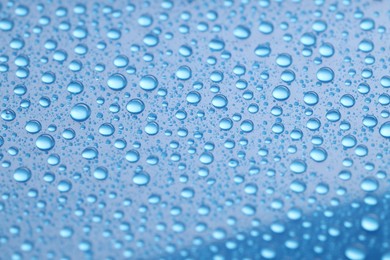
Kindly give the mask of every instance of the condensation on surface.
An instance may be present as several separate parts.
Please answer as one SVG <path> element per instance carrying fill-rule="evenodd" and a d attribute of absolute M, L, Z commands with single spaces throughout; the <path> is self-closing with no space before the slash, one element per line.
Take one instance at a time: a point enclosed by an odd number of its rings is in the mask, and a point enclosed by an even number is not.
<path fill-rule="evenodd" d="M 0 181 L 0 259 L 275 259 L 390 259 L 389 219 L 390 213 L 388 172 L 390 165 L 390 128 L 389 109 L 390 100 L 389 37 L 390 5 L 385 1 L 267 1 L 232 0 L 218 1 L 5 1 L 0 4 L 0 116 Z"/>

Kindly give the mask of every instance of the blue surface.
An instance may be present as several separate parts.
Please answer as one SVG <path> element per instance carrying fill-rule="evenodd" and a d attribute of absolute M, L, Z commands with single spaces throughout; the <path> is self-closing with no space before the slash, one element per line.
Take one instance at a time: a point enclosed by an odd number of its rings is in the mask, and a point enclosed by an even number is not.
<path fill-rule="evenodd" d="M 0 142 L 0 259 L 352 259 L 390 259 L 390 195 L 389 190 L 390 146 L 390 51 L 390 5 L 388 1 L 300 1 L 296 0 L 274 1 L 188 1 L 6 1 L 0 2 L 0 113 L 1 117 Z"/>

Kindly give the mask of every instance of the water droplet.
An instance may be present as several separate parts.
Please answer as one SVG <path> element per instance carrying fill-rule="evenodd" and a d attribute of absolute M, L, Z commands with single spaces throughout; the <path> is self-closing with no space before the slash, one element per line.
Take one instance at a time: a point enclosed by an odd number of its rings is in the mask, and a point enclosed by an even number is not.
<path fill-rule="evenodd" d="M 316 147 L 318 148 L 313 148 L 310 153 L 310 157 L 315 161 L 318 162 L 322 162 L 326 160 L 328 155 L 327 154 L 326 150 L 325 150 L 322 148 Z"/>
<path fill-rule="evenodd" d="M 373 214 L 369 214 L 364 216 L 361 221 L 361 225 L 364 230 L 371 232 L 377 231 L 378 230 L 380 226 L 379 221 L 377 216 Z"/>
<path fill-rule="evenodd" d="M 233 32 L 234 36 L 238 38 L 239 39 L 245 39 L 249 38 L 250 34 L 251 36 L 251 31 L 246 27 L 242 25 L 240 25 L 236 27 Z"/>
<path fill-rule="evenodd" d="M 380 81 L 380 82 L 382 86 L 382 87 L 386 88 L 390 88 L 390 76 L 383 76 Z"/>
<path fill-rule="evenodd" d="M 72 119 L 78 122 L 82 122 L 86 120 L 90 117 L 91 111 L 88 105 L 87 105 L 83 103 L 77 103 L 71 110 L 70 115 Z"/>
<path fill-rule="evenodd" d="M 279 65 L 281 67 L 287 67 L 291 65 L 292 63 L 292 59 L 291 55 L 290 55 L 286 53 L 282 53 L 277 56 L 276 61 L 277 65 Z"/>
<path fill-rule="evenodd" d="M 55 143 L 55 142 L 52 136 L 47 134 L 41 134 L 36 140 L 36 145 L 40 150 L 45 151 L 51 150 L 54 147 Z"/>
<path fill-rule="evenodd" d="M 243 206 L 241 211 L 243 211 L 241 212 L 248 216 L 251 216 L 255 214 L 256 212 L 255 206 L 254 208 L 253 206 L 246 204 L 248 205 L 245 205 Z"/>
<path fill-rule="evenodd" d="M 190 77 L 191 79 L 192 73 L 191 69 L 187 66 L 180 66 L 178 70 L 176 72 L 176 77 L 179 79 L 184 80 L 188 80 Z"/>
<path fill-rule="evenodd" d="M 144 172 L 137 172 L 139 173 L 135 173 L 132 180 L 134 181 L 132 182 L 139 186 L 147 185 L 149 183 L 150 179 L 150 175 Z"/>
<path fill-rule="evenodd" d="M 347 135 L 342 138 L 342 145 L 346 148 L 351 148 L 355 146 L 357 142 L 356 138 L 354 136 L 350 135 Z"/>
<path fill-rule="evenodd" d="M 219 126 L 221 130 L 225 130 L 226 131 L 231 129 L 233 125 L 233 123 L 231 119 L 228 118 L 224 118 L 220 120 L 219 125 Z"/>
<path fill-rule="evenodd" d="M 193 198 L 195 194 L 195 191 L 191 188 L 186 188 L 182 189 L 182 190 L 180 195 L 184 198 L 189 199 L 189 198 Z"/>
<path fill-rule="evenodd" d="M 379 131 L 380 134 L 385 138 L 390 138 L 390 121 L 383 123 L 380 128 Z"/>
<path fill-rule="evenodd" d="M 69 192 L 72 188 L 72 183 L 70 181 L 66 180 L 62 180 L 58 183 L 57 187 L 58 191 L 62 192 L 63 193 Z"/>
<path fill-rule="evenodd" d="M 138 19 L 138 24 L 144 27 L 148 27 L 153 23 L 153 19 L 150 15 L 146 14 L 142 14 Z"/>
<path fill-rule="evenodd" d="M 132 162 L 130 163 L 134 163 L 138 161 L 140 157 L 139 153 L 135 150 L 131 150 L 127 152 L 125 157 L 127 161 Z"/>
<path fill-rule="evenodd" d="M 319 53 L 324 57 L 328 58 L 333 56 L 334 54 L 334 48 L 332 44 L 328 43 L 323 43 L 319 48 Z"/>
<path fill-rule="evenodd" d="M 276 100 L 281 101 L 287 100 L 290 96 L 290 90 L 286 86 L 280 85 L 276 87 L 275 87 L 272 93 L 273 96 Z"/>
<path fill-rule="evenodd" d="M 31 171 L 26 167 L 20 167 L 20 168 L 15 169 L 13 177 L 15 181 L 20 182 L 27 182 L 31 177 Z"/>
<path fill-rule="evenodd" d="M 366 256 L 366 254 L 362 246 L 358 245 L 354 245 L 356 246 L 349 246 L 345 251 L 345 256 L 350 260 L 364 260 Z"/>
<path fill-rule="evenodd" d="M 304 94 L 304 102 L 308 105 L 313 106 L 317 104 L 319 100 L 319 98 L 317 93 L 313 91 L 310 91 Z"/>
<path fill-rule="evenodd" d="M 271 48 L 267 45 L 258 45 L 255 50 L 255 54 L 260 57 L 267 57 L 269 56 L 271 52 Z"/>
<path fill-rule="evenodd" d="M 374 44 L 369 40 L 366 39 L 362 40 L 359 44 L 358 49 L 363 52 L 367 53 L 372 51 L 374 48 Z"/>
<path fill-rule="evenodd" d="M 159 125 L 155 122 L 152 122 L 148 123 L 145 127 L 145 132 L 150 135 L 156 135 L 159 131 Z"/>
<path fill-rule="evenodd" d="M 141 99 L 133 99 L 129 101 L 126 106 L 127 111 L 133 114 L 138 114 L 143 112 L 145 108 L 145 106 Z"/>
<path fill-rule="evenodd" d="M 192 91 L 188 93 L 186 99 L 188 103 L 193 104 L 198 104 L 201 100 L 201 94 L 200 96 L 199 92 L 195 91 Z"/>
<path fill-rule="evenodd" d="M 108 123 L 106 123 L 102 124 L 99 128 L 99 133 L 103 136 L 107 136 L 105 137 L 113 135 L 115 131 L 115 129 L 113 125 Z"/>
<path fill-rule="evenodd" d="M 293 173 L 300 174 L 305 172 L 307 168 L 307 166 L 305 162 L 301 160 L 297 159 L 298 160 L 294 160 L 290 165 L 290 169 Z"/>
<path fill-rule="evenodd" d="M 12 121 L 16 118 L 16 114 L 13 110 L 9 109 L 6 109 L 1 112 L 1 118 L 5 121 Z"/>
<path fill-rule="evenodd" d="M 119 91 L 123 89 L 127 86 L 127 81 L 125 77 L 121 74 L 117 73 L 115 73 L 108 78 L 107 83 L 108 87 L 113 90 L 118 91 Z"/>
<path fill-rule="evenodd" d="M 341 96 L 340 102 L 344 107 L 349 108 L 353 107 L 355 103 L 355 100 L 353 96 L 348 94 Z"/>
<path fill-rule="evenodd" d="M 93 173 L 94 178 L 98 180 L 103 180 L 107 179 L 108 175 L 108 170 L 104 167 L 98 167 L 98 169 L 97 167 Z"/>
<path fill-rule="evenodd" d="M 318 80 L 324 83 L 327 83 L 332 81 L 334 77 L 334 73 L 333 70 L 328 67 L 323 67 L 318 70 L 316 75 Z"/>
<path fill-rule="evenodd" d="M 315 45 L 316 41 L 316 38 L 314 34 L 310 33 L 305 33 L 301 36 L 300 40 L 303 45 L 307 46 L 311 46 Z"/>
<path fill-rule="evenodd" d="M 227 106 L 228 102 L 227 98 L 223 95 L 219 94 L 215 96 L 214 96 L 212 100 L 212 105 L 217 108 L 223 108 Z"/>
<path fill-rule="evenodd" d="M 258 28 L 261 33 L 266 34 L 271 34 L 273 32 L 274 28 L 272 23 L 267 21 L 262 21 L 259 26 L 259 28 Z"/>
<path fill-rule="evenodd" d="M 367 177 L 362 181 L 360 186 L 363 191 L 370 192 L 376 191 L 378 189 L 379 185 L 378 181 L 370 177 Z"/>
<path fill-rule="evenodd" d="M 46 72 L 42 75 L 41 80 L 42 82 L 47 84 L 51 84 L 55 82 L 56 78 L 55 74 L 52 72 Z"/>
<path fill-rule="evenodd" d="M 242 122 L 240 126 L 241 130 L 246 133 L 252 132 L 254 128 L 253 122 L 250 120 L 246 120 L 242 121 Z"/>
<path fill-rule="evenodd" d="M 156 78 L 153 76 L 151 75 L 147 75 L 142 77 L 139 84 L 142 89 L 146 91 L 153 91 L 158 86 L 158 82 Z"/>
<path fill-rule="evenodd" d="M 75 94 L 80 94 L 84 89 L 84 87 L 82 83 L 78 81 L 73 81 L 68 84 L 67 89 L 70 93 Z"/>

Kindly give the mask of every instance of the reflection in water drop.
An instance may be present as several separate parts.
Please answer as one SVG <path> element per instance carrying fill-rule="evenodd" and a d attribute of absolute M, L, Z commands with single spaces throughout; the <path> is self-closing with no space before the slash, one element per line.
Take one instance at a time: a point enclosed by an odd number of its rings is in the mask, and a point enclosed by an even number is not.
<path fill-rule="evenodd" d="M 74 105 L 72 109 L 71 110 L 70 115 L 73 120 L 80 122 L 84 121 L 88 119 L 91 113 L 89 106 L 83 103 L 79 103 L 75 105 Z"/>
<path fill-rule="evenodd" d="M 158 86 L 158 82 L 156 78 L 153 76 L 151 75 L 147 75 L 142 77 L 139 84 L 142 89 L 146 91 L 153 91 Z"/>
<path fill-rule="evenodd" d="M 138 99 L 133 99 L 129 101 L 126 106 L 127 111 L 133 114 L 137 114 L 142 113 L 145 108 L 145 106 L 142 100 Z"/>
<path fill-rule="evenodd" d="M 31 177 L 31 172 L 28 168 L 24 167 L 20 167 L 15 170 L 13 176 L 14 180 L 18 182 L 27 182 Z"/>
<path fill-rule="evenodd" d="M 122 75 L 118 73 L 117 73 L 110 76 L 107 81 L 107 85 L 108 85 L 110 89 L 118 91 L 123 89 L 126 87 L 127 83 L 127 82 L 126 78 Z"/>
<path fill-rule="evenodd" d="M 132 180 L 133 180 L 133 183 L 140 186 L 147 185 L 149 183 L 150 179 L 150 178 L 149 174 L 148 174 L 144 172 L 139 172 L 141 173 L 135 173 Z"/>
<path fill-rule="evenodd" d="M 390 121 L 383 123 L 380 128 L 379 131 L 382 136 L 386 138 L 390 138 Z"/>
<path fill-rule="evenodd" d="M 235 36 L 239 39 L 247 39 L 251 34 L 250 30 L 246 27 L 242 25 L 240 25 L 236 27 L 233 31 L 234 36 Z"/>
<path fill-rule="evenodd" d="M 318 70 L 316 75 L 318 80 L 324 83 L 327 83 L 332 81 L 334 77 L 334 73 L 332 69 L 328 67 L 323 67 Z"/>
<path fill-rule="evenodd" d="M 52 136 L 47 134 L 42 134 L 44 135 L 40 135 L 36 140 L 36 145 L 40 150 L 45 151 L 51 150 L 54 147 L 55 143 L 55 142 Z"/>
<path fill-rule="evenodd" d="M 272 93 L 273 96 L 276 100 L 281 101 L 287 100 L 290 96 L 290 89 L 285 86 L 282 85 L 275 87 Z"/>

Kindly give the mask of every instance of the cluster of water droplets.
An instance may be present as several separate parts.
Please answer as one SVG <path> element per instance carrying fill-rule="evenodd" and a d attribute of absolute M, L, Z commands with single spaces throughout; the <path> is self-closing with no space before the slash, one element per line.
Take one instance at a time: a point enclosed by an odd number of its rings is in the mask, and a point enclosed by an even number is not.
<path fill-rule="evenodd" d="M 118 0 L 105 5 L 99 1 L 77 2 L 36 1 L 20 4 L 11 0 L 0 4 L 0 36 L 4 45 L 0 49 L 1 130 L 0 135 L 1 185 L 0 216 L 0 250 L 10 259 L 153 258 L 186 258 L 191 256 L 217 259 L 244 258 L 243 248 L 251 248 L 255 238 L 266 244 L 252 256 L 270 259 L 287 257 L 274 248 L 284 244 L 283 254 L 299 256 L 300 247 L 310 249 L 309 258 L 333 255 L 332 247 L 340 246 L 340 254 L 349 259 L 362 259 L 372 256 L 390 259 L 390 244 L 384 240 L 375 254 L 368 240 L 387 235 L 386 214 L 379 214 L 378 206 L 389 210 L 387 172 L 390 166 L 390 91 L 388 14 L 384 3 L 341 1 L 337 4 L 323 1 L 215 1 L 137 1 L 127 4 Z M 300 237 L 294 225 L 309 231 Z M 346 207 L 345 214 L 335 216 L 333 212 Z M 357 225 L 351 225 L 353 213 L 358 215 Z M 332 222 L 344 220 L 343 226 L 335 227 Z M 338 236 L 349 238 L 338 242 Z"/>

